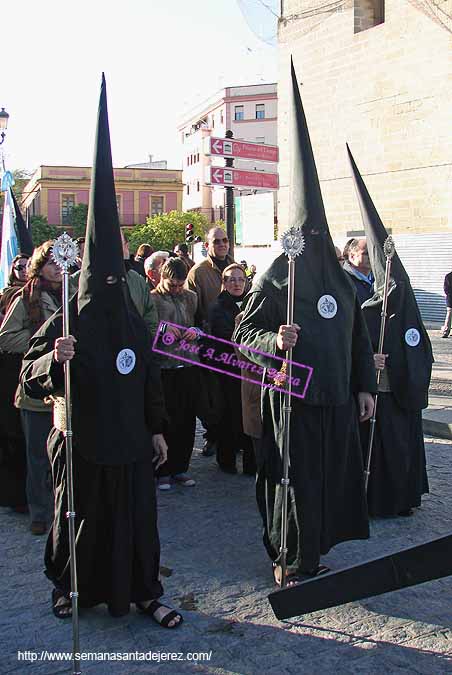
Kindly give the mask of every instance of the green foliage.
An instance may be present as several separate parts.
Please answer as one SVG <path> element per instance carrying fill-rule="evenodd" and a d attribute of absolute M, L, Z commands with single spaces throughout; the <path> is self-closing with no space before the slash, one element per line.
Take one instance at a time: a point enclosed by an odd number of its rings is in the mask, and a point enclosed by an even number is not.
<path fill-rule="evenodd" d="M 15 183 L 12 189 L 14 193 L 19 206 L 21 205 L 22 197 L 22 193 L 25 186 L 33 174 L 33 172 L 25 169 L 16 169 L 12 171 Z M 25 214 L 22 215 L 25 217 Z"/>
<path fill-rule="evenodd" d="M 44 216 L 32 216 L 30 219 L 31 230 L 33 243 L 35 247 L 48 240 L 55 239 L 58 235 L 58 230 L 56 226 L 48 224 L 47 218 Z"/>
<path fill-rule="evenodd" d="M 187 212 L 171 211 L 171 212 L 158 215 L 151 218 L 147 218 L 146 224 L 134 226 L 131 230 L 128 238 L 131 251 L 136 251 L 140 244 L 145 243 L 149 243 L 156 250 L 172 250 L 177 243 L 181 243 L 185 241 L 185 226 L 189 223 L 194 224 L 194 236 L 200 236 L 205 240 L 205 235 L 210 227 L 208 219 L 203 215 L 196 212 Z"/>
<path fill-rule="evenodd" d="M 68 226 L 72 229 L 72 238 L 85 237 L 88 208 L 88 204 L 81 203 L 74 206 L 70 213 Z"/>

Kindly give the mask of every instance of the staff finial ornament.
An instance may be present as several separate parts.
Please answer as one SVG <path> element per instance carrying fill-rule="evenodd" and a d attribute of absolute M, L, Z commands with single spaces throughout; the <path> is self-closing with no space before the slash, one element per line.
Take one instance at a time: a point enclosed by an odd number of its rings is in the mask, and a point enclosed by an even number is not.
<path fill-rule="evenodd" d="M 383 245 L 383 250 L 385 257 L 391 259 L 395 253 L 395 244 L 393 239 L 391 235 L 389 235 L 386 239 Z"/>
<path fill-rule="evenodd" d="M 74 264 L 77 258 L 79 251 L 77 242 L 70 237 L 65 231 L 64 233 L 57 238 L 54 242 L 51 255 L 56 264 L 65 272 L 69 270 Z"/>
<path fill-rule="evenodd" d="M 305 244 L 301 226 L 294 225 L 287 229 L 281 236 L 281 243 L 285 254 L 290 258 L 294 258 L 303 252 Z"/>

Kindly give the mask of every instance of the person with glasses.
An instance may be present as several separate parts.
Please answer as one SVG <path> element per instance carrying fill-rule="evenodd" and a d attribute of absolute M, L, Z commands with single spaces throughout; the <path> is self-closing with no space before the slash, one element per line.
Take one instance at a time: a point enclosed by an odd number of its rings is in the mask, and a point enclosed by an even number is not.
<path fill-rule="evenodd" d="M 192 267 L 188 275 L 188 287 L 198 295 L 198 308 L 197 313 L 203 328 L 207 326 L 209 308 L 216 300 L 220 292 L 222 283 L 222 274 L 225 268 L 234 262 L 229 253 L 229 241 L 225 231 L 222 228 L 216 227 L 210 229 L 207 234 L 207 255 L 206 259 Z"/>
<path fill-rule="evenodd" d="M 221 290 L 222 284 L 222 274 L 225 268 L 234 262 L 229 253 L 229 242 L 226 232 L 220 227 L 213 227 L 208 231 L 206 244 L 207 258 L 190 269 L 187 279 L 188 288 L 196 293 L 198 299 L 197 318 L 197 324 L 208 333 L 208 317 L 209 309 L 216 300 Z M 206 430 L 204 437 L 205 441 L 202 454 L 207 457 L 215 455 L 217 432 L 216 428 L 219 417 L 219 411 L 216 402 L 221 394 L 214 373 L 206 370 L 202 375 L 204 384 L 202 391 L 204 395 L 202 406 L 203 410 L 199 415 Z"/>
<path fill-rule="evenodd" d="M 0 297 L 0 324 L 6 314 L 9 306 L 15 296 L 25 284 L 27 280 L 27 263 L 30 257 L 29 255 L 20 253 L 13 259 L 11 266 L 8 284 L 1 292 Z"/>
<path fill-rule="evenodd" d="M 11 304 L 0 329 L 0 351 L 21 356 L 28 350 L 29 340 L 43 324 L 61 306 L 61 271 L 52 258 L 53 241 L 49 240 L 37 247 L 28 263 L 27 274 L 28 281 Z M 23 386 L 19 385 L 16 391 L 14 405 L 21 410 L 22 424 L 25 436 L 27 457 L 27 472 L 26 491 L 31 520 L 30 531 L 36 535 L 44 535 L 53 513 L 53 503 L 48 477 L 50 467 L 46 449 L 47 437 L 52 426 L 52 403 L 33 399 L 26 395 Z"/>
<path fill-rule="evenodd" d="M 190 353 L 190 362 L 181 361 L 171 356 L 172 348 L 168 347 L 168 356 L 161 359 L 161 376 L 166 410 L 169 418 L 168 429 L 164 434 L 168 449 L 167 461 L 158 469 L 158 485 L 160 490 L 165 491 L 170 490 L 173 482 L 188 488 L 194 486 L 196 482 L 187 474 L 193 449 L 196 424 L 196 404 L 199 389 L 197 367 L 192 363 L 198 361 L 195 353 Z M 188 266 L 179 258 L 169 258 L 162 266 L 160 272 L 160 281 L 151 293 L 156 305 L 159 321 L 165 323 L 160 325 L 160 331 L 171 334 L 174 339 L 174 351 L 178 350 L 180 340 L 195 344 L 200 332 L 194 327 L 197 304 L 197 295 L 185 287 Z M 176 328 L 170 324 L 176 324 L 186 328 Z"/>
<path fill-rule="evenodd" d="M 253 448 L 251 439 L 243 433 L 241 390 L 241 384 L 240 380 L 227 374 L 218 374 L 223 401 L 222 415 L 218 428 L 216 455 L 219 468 L 226 473 L 237 474 L 236 458 L 239 451 L 243 449 L 243 473 L 254 476 L 256 468 Z M 223 270 L 222 281 L 222 289 L 217 299 L 209 309 L 209 323 L 212 336 L 231 341 L 235 326 L 235 320 L 240 311 L 241 303 L 248 289 L 248 284 L 244 267 L 238 264 L 231 264 Z M 221 352 L 234 354 L 234 347 L 225 343 L 221 343 Z M 222 368 L 227 370 L 227 365 L 223 364 Z"/>

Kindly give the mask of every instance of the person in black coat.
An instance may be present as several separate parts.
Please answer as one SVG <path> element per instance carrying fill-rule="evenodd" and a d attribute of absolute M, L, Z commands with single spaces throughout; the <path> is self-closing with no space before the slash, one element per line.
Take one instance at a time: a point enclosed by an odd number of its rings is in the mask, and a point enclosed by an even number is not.
<path fill-rule="evenodd" d="M 239 379 L 226 374 L 219 374 L 220 386 L 223 396 L 223 409 L 219 429 L 217 448 L 217 462 L 222 471 L 233 474 L 237 473 L 236 457 L 238 450 L 243 449 L 243 474 L 255 475 L 256 466 L 251 439 L 243 433 L 241 397 L 241 384 Z M 222 274 L 222 289 L 218 297 L 209 310 L 209 322 L 211 334 L 225 340 L 231 340 L 235 327 L 235 318 L 240 312 L 240 305 L 245 293 L 247 282 L 245 271 L 241 265 L 234 263 L 225 268 Z M 221 348 L 223 352 L 234 354 L 234 346 L 224 343 Z"/>
<path fill-rule="evenodd" d="M 446 338 L 449 336 L 451 328 L 452 322 L 452 271 L 445 276 L 444 281 L 444 292 L 446 300 L 446 306 L 447 310 L 445 319 L 444 324 L 441 329 L 441 337 Z"/>

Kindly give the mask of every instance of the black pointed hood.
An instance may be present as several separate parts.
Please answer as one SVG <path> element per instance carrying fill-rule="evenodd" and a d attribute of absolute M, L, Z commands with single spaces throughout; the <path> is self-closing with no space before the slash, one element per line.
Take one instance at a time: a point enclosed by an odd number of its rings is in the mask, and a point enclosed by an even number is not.
<path fill-rule="evenodd" d="M 409 277 L 396 252 L 392 259 L 390 289 L 388 297 L 388 304 L 384 352 L 389 354 L 388 361 L 388 374 L 391 388 L 400 406 L 409 409 L 419 409 L 427 407 L 433 355 L 429 337 L 423 323 Z M 347 143 L 347 150 L 363 223 L 372 272 L 375 278 L 375 295 L 362 306 L 373 344 L 376 351 L 380 331 L 382 299 L 383 295 L 386 260 L 383 249 L 388 234 L 372 200 Z"/>
<path fill-rule="evenodd" d="M 345 403 L 349 396 L 351 361 L 351 347 L 355 313 L 357 308 L 356 291 L 339 264 L 329 230 L 322 198 L 316 166 L 294 66 L 291 61 L 292 95 L 289 107 L 289 141 L 288 150 L 290 158 L 289 189 L 289 219 L 287 226 L 302 226 L 305 242 L 304 253 L 296 258 L 295 273 L 295 322 L 300 324 L 302 337 L 297 343 L 293 355 L 294 360 L 312 366 L 314 370 L 305 401 L 317 405 L 337 405 Z M 262 276 L 253 289 L 266 295 L 278 295 L 279 304 L 286 306 L 287 301 L 288 267 L 287 258 L 284 254 L 279 256 Z"/>
<path fill-rule="evenodd" d="M 150 336 L 142 319 L 135 310 L 127 286 L 115 192 L 109 132 L 105 78 L 102 76 L 85 246 L 79 285 L 76 326 L 76 357 L 73 362 L 73 375 L 77 384 L 74 388 L 74 426 L 77 430 L 78 449 L 88 460 L 101 464 L 126 464 L 148 452 L 150 437 L 144 414 L 144 392 L 146 384 L 146 373 L 151 347 Z"/>
<path fill-rule="evenodd" d="M 97 125 L 87 221 L 86 238 L 80 277 L 78 300 L 79 311 L 90 302 L 116 303 L 126 274 L 124 263 L 114 181 L 109 129 L 105 75 L 103 73 L 97 119 Z"/>
<path fill-rule="evenodd" d="M 14 206 L 15 216 L 15 224 L 19 248 L 19 252 L 31 256 L 33 252 L 34 248 L 30 232 L 25 223 L 15 196 L 13 191 L 11 188 L 11 194 Z"/>
<path fill-rule="evenodd" d="M 367 246 L 372 272 L 375 279 L 374 288 L 379 295 L 383 294 L 384 285 L 386 261 L 383 249 L 384 244 L 388 236 L 388 234 L 382 222 L 354 160 L 348 144 L 346 144 L 347 152 L 351 167 L 355 187 L 366 237 Z M 399 281 L 403 280 L 409 284 L 409 278 L 396 252 L 392 259 L 391 276 L 395 281 Z"/>
<path fill-rule="evenodd" d="M 288 226 L 302 226 L 304 231 L 308 232 L 313 229 L 323 233 L 329 233 L 316 166 L 294 66 L 291 58 L 291 68 L 292 96 L 289 110 L 290 168 L 290 190 L 289 219 Z"/>

